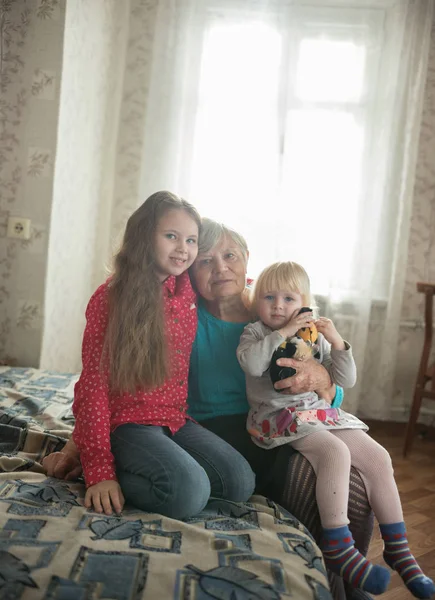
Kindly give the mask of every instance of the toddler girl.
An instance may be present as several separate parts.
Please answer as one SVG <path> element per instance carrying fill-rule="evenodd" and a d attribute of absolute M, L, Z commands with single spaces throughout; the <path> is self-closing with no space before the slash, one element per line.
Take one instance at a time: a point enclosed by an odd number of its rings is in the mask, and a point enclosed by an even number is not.
<path fill-rule="evenodd" d="M 340 335 L 331 320 L 324 318 L 314 320 L 312 311 L 298 314 L 302 306 L 313 306 L 308 275 L 300 265 L 292 262 L 274 263 L 261 273 L 253 289 L 252 306 L 259 320 L 246 326 L 236 353 L 246 376 L 248 400 L 250 404 L 247 427 L 255 444 L 267 448 L 289 443 L 310 461 L 317 476 L 316 495 L 323 531 L 322 549 L 327 566 L 354 586 L 375 594 L 385 592 L 391 576 L 386 568 L 371 563 L 355 549 L 348 523 L 347 512 L 350 466 L 357 468 L 365 484 L 369 500 L 379 524 L 384 543 L 384 559 L 389 566 L 397 571 L 413 595 L 418 598 L 431 598 L 435 591 L 433 581 L 424 575 L 409 549 L 398 490 L 394 479 L 391 459 L 387 451 L 366 434 L 367 426 L 357 418 L 338 408 L 333 408 L 314 392 L 291 396 L 277 392 L 272 386 L 268 370 L 273 353 L 285 340 L 292 337 L 301 327 L 307 327 L 314 322 L 319 332 L 319 359 L 329 372 L 334 383 L 342 387 L 352 387 L 356 380 L 356 370 L 350 345 Z"/>

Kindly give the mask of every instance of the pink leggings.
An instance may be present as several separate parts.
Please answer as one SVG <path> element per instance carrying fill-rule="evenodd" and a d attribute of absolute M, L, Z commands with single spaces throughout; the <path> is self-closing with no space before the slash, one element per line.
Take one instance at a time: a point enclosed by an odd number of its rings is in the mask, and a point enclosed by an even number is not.
<path fill-rule="evenodd" d="M 328 430 L 315 432 L 290 444 L 311 462 L 317 477 L 316 496 L 322 527 L 327 528 L 336 528 L 350 523 L 347 516 L 348 509 L 349 481 L 351 465 L 359 471 L 365 486 L 369 502 L 379 523 L 384 524 L 403 522 L 403 514 L 399 495 L 393 472 L 391 458 L 388 452 L 363 431 L 350 430 Z"/>

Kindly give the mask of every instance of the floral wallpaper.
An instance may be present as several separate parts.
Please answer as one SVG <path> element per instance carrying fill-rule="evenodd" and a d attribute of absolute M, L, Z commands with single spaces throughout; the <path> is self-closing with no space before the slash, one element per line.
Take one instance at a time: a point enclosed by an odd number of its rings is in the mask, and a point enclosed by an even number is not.
<path fill-rule="evenodd" d="M 36 365 L 39 359 L 47 249 L 47 234 L 49 227 L 52 200 L 53 162 L 55 154 L 64 26 L 65 0 L 0 0 L 0 44 L 1 60 L 0 83 L 0 111 L 1 119 L 0 142 L 0 361 L 15 362 L 24 365 Z M 18 241 L 6 238 L 7 220 L 9 216 L 20 216 L 32 219 L 31 238 L 25 241 Z"/>

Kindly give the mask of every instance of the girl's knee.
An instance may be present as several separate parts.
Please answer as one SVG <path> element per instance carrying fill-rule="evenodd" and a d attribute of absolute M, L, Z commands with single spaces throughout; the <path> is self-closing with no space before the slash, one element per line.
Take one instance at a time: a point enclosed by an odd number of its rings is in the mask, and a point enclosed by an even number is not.
<path fill-rule="evenodd" d="M 176 482 L 174 492 L 168 503 L 168 509 L 167 516 L 177 519 L 183 519 L 195 516 L 204 509 L 210 497 L 211 491 L 210 481 L 204 469 L 198 464 L 196 469 L 183 473 L 180 473 L 180 476 Z"/>
<path fill-rule="evenodd" d="M 393 471 L 392 459 L 388 451 L 382 446 L 378 444 L 376 450 L 376 454 L 373 462 L 377 464 L 377 466 L 387 471 Z"/>
<path fill-rule="evenodd" d="M 163 470 L 156 476 L 151 478 L 123 471 L 117 473 L 122 490 L 127 502 L 144 511 L 157 513 L 172 518 L 180 520 L 194 516 L 203 510 L 209 500 L 211 491 L 210 482 L 205 470 L 198 464 L 183 465 L 179 464 L 176 470 L 170 471 Z"/>
<path fill-rule="evenodd" d="M 225 499 L 238 502 L 246 501 L 253 495 L 255 488 L 255 475 L 246 459 L 241 454 L 237 453 L 229 466 L 228 472 L 225 476 Z"/>
<path fill-rule="evenodd" d="M 351 464 L 351 454 L 349 449 L 343 441 L 334 435 L 330 435 L 328 440 L 317 450 L 318 461 L 321 463 L 326 463 L 328 464 L 332 463 L 338 467 L 345 468 L 350 470 Z"/>
<path fill-rule="evenodd" d="M 192 462 L 178 468 L 176 477 L 172 477 L 171 485 L 172 489 L 166 500 L 165 515 L 176 519 L 183 519 L 195 516 L 204 509 L 210 497 L 211 491 L 210 481 L 204 469 L 197 463 Z"/>
<path fill-rule="evenodd" d="M 367 435 L 366 436 L 365 443 L 360 449 L 358 457 L 355 462 L 355 466 L 361 473 L 375 477 L 381 478 L 393 476 L 394 471 L 393 470 L 392 460 L 388 451 L 382 446 Z"/>

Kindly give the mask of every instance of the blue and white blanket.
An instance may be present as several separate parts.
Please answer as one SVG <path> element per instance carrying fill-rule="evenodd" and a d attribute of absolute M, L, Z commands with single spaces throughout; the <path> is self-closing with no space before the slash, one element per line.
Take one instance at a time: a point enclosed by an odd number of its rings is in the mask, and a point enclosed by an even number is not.
<path fill-rule="evenodd" d="M 51 373 L 28 368 L 0 367 L 0 599 L 91 600 L 138 600 L 142 599 L 201 600 L 278 600 L 288 598 L 296 600 L 330 600 L 331 596 L 320 551 L 305 528 L 291 515 L 275 503 L 259 496 L 252 497 L 250 502 L 238 504 L 213 500 L 198 517 L 183 522 L 126 507 L 121 517 L 106 517 L 83 508 L 84 486 L 82 482 L 67 482 L 45 477 L 40 463 L 44 456 L 63 447 L 73 428 L 71 406 L 76 375 Z"/>

